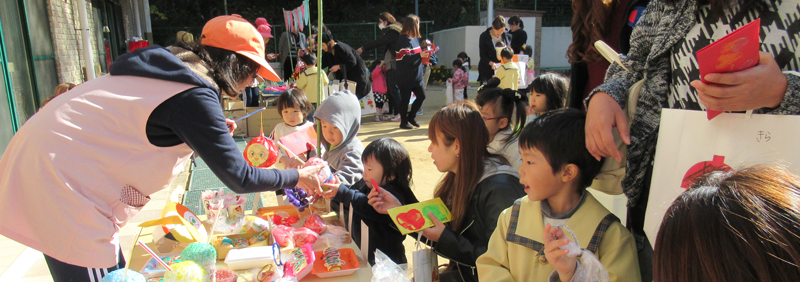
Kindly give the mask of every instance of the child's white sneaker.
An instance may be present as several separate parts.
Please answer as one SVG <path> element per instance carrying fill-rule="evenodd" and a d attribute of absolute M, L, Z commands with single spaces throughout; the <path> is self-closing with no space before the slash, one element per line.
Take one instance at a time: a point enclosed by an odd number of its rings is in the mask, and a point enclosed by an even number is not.
<path fill-rule="evenodd" d="M 401 121 L 401 118 L 399 114 L 398 115 L 394 115 L 390 120 L 394 122 L 399 121 Z"/>

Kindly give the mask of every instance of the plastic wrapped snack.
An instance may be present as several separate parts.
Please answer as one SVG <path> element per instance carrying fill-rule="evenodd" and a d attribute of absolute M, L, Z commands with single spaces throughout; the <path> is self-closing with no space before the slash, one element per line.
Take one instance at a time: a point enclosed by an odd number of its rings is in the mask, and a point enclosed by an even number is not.
<path fill-rule="evenodd" d="M 293 240 L 296 246 L 301 246 L 307 244 L 313 244 L 318 240 L 319 234 L 305 227 L 295 229 L 292 235 Z"/>
<path fill-rule="evenodd" d="M 323 255 L 322 259 L 324 262 L 324 264 L 328 271 L 335 271 L 340 270 L 345 266 L 345 261 L 341 259 L 341 254 L 338 249 L 332 247 L 328 247 L 323 250 Z"/>
<path fill-rule="evenodd" d="M 310 214 L 306 219 L 303 225 L 305 227 L 310 229 L 315 232 L 319 234 L 322 234 L 324 230 L 325 230 L 327 226 L 321 216 L 317 214 Z"/>
<path fill-rule="evenodd" d="M 343 227 L 331 225 L 328 225 L 324 233 L 327 234 L 331 234 L 332 236 L 336 236 L 342 244 L 350 243 L 351 241 L 351 234 Z"/>
<path fill-rule="evenodd" d="M 314 244 L 314 249 L 323 249 L 328 246 L 339 248 L 344 244 L 341 237 L 330 233 L 326 233 L 319 236 L 317 240 Z"/>
<path fill-rule="evenodd" d="M 292 241 L 292 234 L 295 229 L 289 226 L 279 225 L 274 228 L 272 233 L 274 237 L 276 242 L 282 247 L 287 247 Z"/>
<path fill-rule="evenodd" d="M 291 261 L 284 263 L 284 270 L 285 274 L 284 277 L 296 277 L 299 281 L 309 273 L 313 267 L 315 259 L 315 255 L 311 244 L 306 244 L 301 247 L 295 248 L 291 253 Z"/>

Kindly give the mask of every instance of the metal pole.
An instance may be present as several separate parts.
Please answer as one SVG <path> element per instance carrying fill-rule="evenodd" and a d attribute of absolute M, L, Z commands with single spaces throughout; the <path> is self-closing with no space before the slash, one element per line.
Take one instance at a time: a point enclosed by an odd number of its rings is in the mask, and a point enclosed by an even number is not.
<path fill-rule="evenodd" d="M 415 15 L 419 17 L 419 0 L 415 0 Z"/>
<path fill-rule="evenodd" d="M 141 24 L 140 20 L 140 16 L 138 4 L 139 0 L 131 0 L 135 14 L 136 32 L 136 36 L 138 37 L 142 37 Z"/>
<path fill-rule="evenodd" d="M 227 0 L 222 1 L 224 2 L 224 14 L 227 15 L 228 15 L 228 13 Z"/>
<path fill-rule="evenodd" d="M 78 0 L 78 6 L 79 14 L 81 25 L 81 33 L 85 64 L 87 74 L 87 81 L 95 78 L 94 59 L 92 55 L 91 34 L 90 28 L 88 23 L 86 3 L 85 0 Z"/>
<path fill-rule="evenodd" d="M 492 26 L 492 22 L 494 17 L 494 9 L 493 0 L 487 0 L 487 24 L 490 28 Z"/>

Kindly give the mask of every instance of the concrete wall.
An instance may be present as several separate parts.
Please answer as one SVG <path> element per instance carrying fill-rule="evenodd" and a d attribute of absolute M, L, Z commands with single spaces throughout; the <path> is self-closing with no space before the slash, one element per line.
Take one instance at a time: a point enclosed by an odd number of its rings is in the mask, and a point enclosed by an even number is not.
<path fill-rule="evenodd" d="M 572 35 L 570 27 L 543 27 L 541 35 L 541 47 L 540 68 L 569 68 L 570 65 L 567 60 L 566 55 L 567 48 L 568 48 L 572 41 Z M 531 36 L 529 32 L 529 37 Z"/>
<path fill-rule="evenodd" d="M 477 70 L 477 66 L 479 59 L 479 53 L 478 40 L 480 35 L 485 29 L 485 27 L 479 26 L 464 26 L 435 32 L 431 34 L 433 42 L 441 49 L 436 54 L 440 64 L 448 67 L 452 67 L 452 63 L 457 57 L 458 53 L 462 52 L 466 52 L 470 58 L 472 62 L 471 68 Z"/>

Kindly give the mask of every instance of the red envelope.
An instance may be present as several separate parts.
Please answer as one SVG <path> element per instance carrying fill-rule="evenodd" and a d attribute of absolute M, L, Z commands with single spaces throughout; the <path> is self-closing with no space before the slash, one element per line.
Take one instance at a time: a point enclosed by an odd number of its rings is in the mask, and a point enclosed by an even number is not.
<path fill-rule="evenodd" d="M 284 146 L 294 154 L 297 155 L 303 154 L 310 150 L 316 148 L 317 136 L 313 126 L 309 126 L 306 130 L 300 130 L 282 137 L 278 139 Z"/>
<path fill-rule="evenodd" d="M 734 31 L 713 43 L 698 51 L 696 56 L 697 58 L 701 79 L 704 83 L 708 83 L 704 78 L 707 74 L 714 73 L 726 73 L 740 71 L 755 66 L 759 60 L 760 34 L 760 19 L 757 19 Z M 710 120 L 723 112 L 720 111 L 707 110 L 707 119 Z"/>

